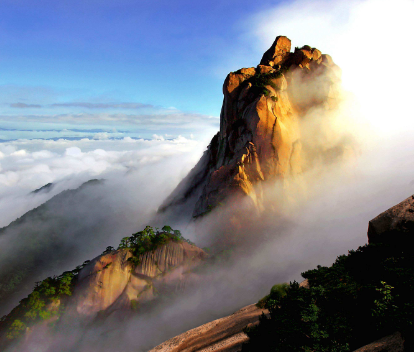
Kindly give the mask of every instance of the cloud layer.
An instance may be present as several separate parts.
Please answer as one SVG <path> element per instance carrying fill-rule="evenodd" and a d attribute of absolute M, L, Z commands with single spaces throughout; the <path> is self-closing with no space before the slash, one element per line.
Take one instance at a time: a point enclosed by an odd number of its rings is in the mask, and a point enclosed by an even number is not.
<path fill-rule="evenodd" d="M 168 139 L 157 137 L 151 140 L 135 139 L 128 137 L 118 140 L 112 140 L 97 137 L 94 139 L 84 139 L 73 141 L 64 139 L 56 140 L 20 140 L 7 143 L 0 143 L 0 211 L 2 215 L 0 221 L 0 227 L 5 225 L 64 189 L 76 187 L 91 178 L 105 178 L 115 174 L 123 175 L 148 167 L 153 164 L 161 163 L 175 157 L 179 156 L 183 157 L 183 164 L 175 170 L 182 177 L 189 167 L 201 154 L 206 142 L 187 139 L 180 136 L 174 139 Z M 48 183 L 57 184 L 50 193 L 27 197 L 29 193 L 43 186 Z M 180 180 L 174 179 L 173 184 Z"/>

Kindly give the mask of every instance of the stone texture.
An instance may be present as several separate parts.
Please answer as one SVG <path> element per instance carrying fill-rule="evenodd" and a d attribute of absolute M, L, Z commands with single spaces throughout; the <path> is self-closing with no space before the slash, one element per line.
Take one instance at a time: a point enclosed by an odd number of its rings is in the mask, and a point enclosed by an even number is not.
<path fill-rule="evenodd" d="M 191 269 L 197 266 L 207 255 L 203 250 L 186 242 L 178 243 L 171 241 L 151 252 L 147 252 L 139 257 L 140 263 L 134 268 L 128 260 L 132 255 L 129 249 L 122 249 L 97 257 L 81 270 L 75 290 L 76 312 L 82 315 L 90 316 L 102 311 L 108 312 L 120 309 L 128 309 L 133 301 L 141 303 L 154 299 L 155 295 L 154 287 L 158 290 L 168 288 L 173 289 L 184 286 L 187 280 L 191 275 Z"/>
<path fill-rule="evenodd" d="M 265 52 L 261 60 L 260 64 L 263 65 L 272 66 L 281 63 L 288 55 L 291 49 L 291 40 L 284 36 L 278 36 L 275 40 L 271 47 Z M 273 65 L 269 65 L 270 62 Z"/>
<path fill-rule="evenodd" d="M 245 326 L 252 324 L 257 324 L 262 313 L 268 314 L 268 310 L 259 309 L 254 304 L 243 308 L 231 315 L 223 318 L 218 319 L 193 329 L 166 341 L 148 352 L 191 352 L 195 351 L 202 352 L 227 352 L 240 351 L 242 344 L 249 339 L 242 331 Z"/>
<path fill-rule="evenodd" d="M 413 195 L 377 216 L 369 222 L 368 231 L 368 242 L 373 243 L 381 241 L 392 242 L 410 241 L 410 239 L 414 233 L 414 195 Z"/>
<path fill-rule="evenodd" d="M 190 199 L 193 207 L 192 214 L 195 218 L 206 214 L 219 205 L 223 204 L 231 197 L 241 197 L 259 214 L 263 209 L 263 192 L 260 182 L 273 179 L 286 182 L 311 167 L 314 159 L 323 158 L 329 153 L 333 160 L 343 154 L 341 145 L 333 145 L 320 150 L 320 157 L 312 150 L 312 158 L 308 157 L 304 151 L 301 128 L 301 121 L 308 112 L 315 108 L 328 110 L 336 107 L 338 94 L 337 86 L 340 82 L 340 70 L 333 62 L 329 55 L 322 55 L 320 51 L 309 46 L 305 46 L 300 49 L 296 48 L 294 53 L 290 53 L 291 43 L 287 37 L 279 36 L 265 54 L 257 68 L 245 68 L 229 74 L 224 82 L 223 89 L 224 98 L 220 118 L 220 131 L 212 140 L 201 160 L 170 196 L 165 201 L 159 210 L 165 211 Z"/>
<path fill-rule="evenodd" d="M 369 344 L 362 347 L 353 352 L 404 352 L 404 341 L 400 333 L 398 332 L 388 336 Z"/>

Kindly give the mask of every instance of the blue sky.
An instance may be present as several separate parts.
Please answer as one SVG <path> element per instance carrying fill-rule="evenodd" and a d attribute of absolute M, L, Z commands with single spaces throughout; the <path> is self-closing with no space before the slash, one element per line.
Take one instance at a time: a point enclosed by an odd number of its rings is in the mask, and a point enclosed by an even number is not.
<path fill-rule="evenodd" d="M 142 109 L 102 108 L 88 108 L 79 104 L 84 102 L 97 104 L 134 103 L 153 106 L 152 113 L 158 113 L 158 109 L 174 108 L 180 111 L 218 117 L 220 112 L 222 97 L 221 88 L 227 68 L 231 66 L 232 51 L 239 53 L 243 42 L 243 27 L 246 20 L 254 13 L 278 4 L 274 1 L 265 1 L 258 4 L 251 1 L 199 1 L 177 0 L 173 1 L 157 0 L 147 1 L 117 0 L 56 1 L 0 0 L 0 115 L 9 116 L 9 122 L 0 123 L 1 128 L 17 127 L 17 123 L 10 116 L 22 115 L 48 115 L 90 113 L 142 113 Z M 246 56 L 245 66 L 256 65 L 260 58 L 260 52 L 250 57 Z M 242 60 L 239 56 L 231 69 L 235 71 Z"/>
<path fill-rule="evenodd" d="M 414 50 L 410 45 L 414 3 L 410 0 L 345 0 L 325 0 L 263 1 L 259 3 L 250 0 L 206 1 L 54 0 L 0 0 L 0 199 L 0 213 L 13 206 L 7 195 L 26 194 L 50 182 L 76 178 L 79 173 L 87 174 L 81 181 L 107 172 L 140 168 L 141 158 L 149 163 L 175 154 L 180 161 L 173 164 L 177 171 L 174 183 L 179 181 L 196 162 L 219 127 L 219 117 L 222 101 L 222 84 L 228 72 L 257 65 L 263 53 L 278 35 L 287 35 L 292 41 L 292 47 L 308 44 L 330 55 L 341 68 L 344 87 L 350 95 L 340 111 L 345 128 L 351 128 L 367 149 L 372 147 L 371 138 L 376 132 L 380 139 L 379 145 L 390 154 L 402 155 L 401 149 L 410 150 L 414 125 L 411 103 L 414 73 L 403 64 L 397 64 L 389 52 L 405 52 L 401 57 L 409 58 Z M 394 137 L 402 147 L 385 148 Z"/>
<path fill-rule="evenodd" d="M 109 133 L 110 137 L 119 138 L 123 136 L 150 138 L 155 134 L 190 137 L 217 131 L 222 98 L 222 85 L 227 73 L 242 67 L 257 66 L 262 54 L 271 44 L 277 35 L 286 35 L 291 39 L 293 47 L 308 44 L 330 54 L 343 70 L 343 84 L 363 97 L 368 111 L 379 104 L 374 101 L 382 92 L 375 92 L 383 83 L 376 84 L 383 64 L 377 60 L 362 66 L 361 58 L 369 57 L 386 43 L 394 43 L 393 48 L 405 47 L 407 33 L 411 33 L 410 27 L 413 2 L 409 0 L 396 0 L 391 7 L 388 0 L 266 0 L 259 3 L 249 0 L 199 1 L 177 0 L 172 1 L 94 0 L 0 0 L 0 141 L 28 138 L 90 137 L 97 130 Z M 378 113 L 372 114 L 371 122 L 378 124 Z M 403 87 L 406 82 L 396 82 L 395 86 Z M 398 92 L 399 96 L 408 92 L 405 88 Z M 406 73 L 392 77 L 408 77 Z M 373 92 L 369 98 L 365 96 L 367 92 Z"/>

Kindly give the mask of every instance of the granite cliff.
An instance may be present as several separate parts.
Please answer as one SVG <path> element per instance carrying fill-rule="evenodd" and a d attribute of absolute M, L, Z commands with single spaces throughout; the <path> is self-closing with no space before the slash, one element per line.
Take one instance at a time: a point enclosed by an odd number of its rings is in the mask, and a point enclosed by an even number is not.
<path fill-rule="evenodd" d="M 285 182 L 311 168 L 319 162 L 330 162 L 342 156 L 347 148 L 342 141 L 322 131 L 326 126 L 316 126 L 309 137 L 309 125 L 305 132 L 301 126 L 312 113 L 323 117 L 324 112 L 334 110 L 339 100 L 339 87 L 341 71 L 329 55 L 323 54 L 317 49 L 306 46 L 291 51 L 291 42 L 286 36 L 279 36 L 265 53 L 258 67 L 245 68 L 229 73 L 223 85 L 224 98 L 220 118 L 220 131 L 216 134 L 199 162 L 160 207 L 160 212 L 179 208 L 186 203 L 191 203 L 193 217 L 200 217 L 231 197 L 242 196 L 244 200 L 248 199 L 253 208 L 260 212 L 263 206 L 263 190 L 261 186 L 262 181 L 271 180 L 279 180 Z"/>
<path fill-rule="evenodd" d="M 170 241 L 161 246 L 138 257 L 138 264 L 134 265 L 129 260 L 133 255 L 129 249 L 123 249 L 104 254 L 96 258 L 81 270 L 76 284 L 74 288 L 77 313 L 88 316 L 101 312 L 111 313 L 116 310 L 134 308 L 140 304 L 153 300 L 159 292 L 180 290 L 192 278 L 191 269 L 195 267 L 206 257 L 206 253 L 199 248 L 186 242 L 179 242 Z"/>
<path fill-rule="evenodd" d="M 71 271 L 56 277 L 51 277 L 37 283 L 32 293 L 8 314 L 0 320 L 0 349 L 12 345 L 19 350 L 26 346 L 35 345 L 37 336 L 47 336 L 53 323 L 57 328 L 68 326 L 75 323 L 82 327 L 86 327 L 115 314 L 119 318 L 133 316 L 140 313 L 144 305 L 155 304 L 157 299 L 167 299 L 183 291 L 189 285 L 196 284 L 199 276 L 192 271 L 207 258 L 207 254 L 201 249 L 182 238 L 179 231 L 174 231 L 169 227 L 164 227 L 165 231 L 155 231 L 148 226 L 144 230 L 123 239 L 118 249 L 109 246 L 102 254 Z"/>

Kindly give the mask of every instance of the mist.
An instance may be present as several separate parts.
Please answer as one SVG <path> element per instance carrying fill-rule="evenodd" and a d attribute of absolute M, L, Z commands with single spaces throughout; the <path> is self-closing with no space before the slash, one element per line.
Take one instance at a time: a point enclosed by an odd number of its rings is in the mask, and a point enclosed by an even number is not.
<path fill-rule="evenodd" d="M 341 104 L 322 119 L 319 111 L 311 111 L 302 129 L 309 132 L 324 121 L 329 121 L 328 128 L 312 143 L 311 133 L 308 137 L 311 146 L 339 143 L 344 136 L 352 136 L 352 155 L 338 162 L 327 163 L 322 161 L 305 173 L 301 179 L 289 180 L 289 184 L 273 182 L 262 185 L 267 211 L 259 215 L 247 214 L 247 221 L 236 219 L 229 228 L 227 216 L 217 211 L 202 220 L 190 223 L 176 219 L 162 219 L 178 225 L 184 236 L 200 247 L 216 246 L 226 231 L 233 231 L 241 238 L 247 238 L 247 245 L 236 247 L 228 260 L 212 266 L 205 274 L 197 287 L 190 287 L 180 296 L 136 317 L 111 317 L 101 325 L 84 329 L 73 322 L 53 336 L 46 334 L 40 339 L 33 340 L 21 351 L 55 351 L 57 346 L 63 351 L 117 350 L 134 351 L 146 351 L 165 340 L 194 327 L 229 314 L 246 305 L 254 303 L 267 294 L 273 284 L 301 279 L 300 273 L 320 265 L 330 265 L 336 257 L 367 242 L 366 234 L 369 220 L 414 193 L 414 141 L 411 134 L 414 130 L 409 87 L 413 73 L 395 62 L 395 55 L 409 56 L 410 31 L 407 27 L 414 13 L 413 2 L 399 0 L 390 5 L 385 1 L 298 1 L 255 14 L 248 22 L 251 29 L 248 38 L 258 38 L 266 49 L 277 35 L 288 35 L 298 46 L 309 44 L 331 55 L 342 70 L 343 93 Z M 200 157 L 202 148 L 186 156 L 168 156 L 128 174 L 112 173 L 105 184 L 102 199 L 111 205 L 105 215 L 111 223 L 99 243 L 88 245 L 89 249 L 73 259 L 79 264 L 103 251 L 107 245 L 115 246 L 120 238 L 140 229 L 152 220 L 157 208 L 169 193 Z M 54 275 L 71 268 L 50 268 Z M 92 221 L 90 209 L 84 209 L 85 217 Z M 404 48 L 404 54 L 393 53 Z"/>
<path fill-rule="evenodd" d="M 0 205 L 3 223 L 9 226 L 0 229 L 0 274 L 2 281 L 0 288 L 0 314 L 6 314 L 31 292 L 36 282 L 72 269 L 102 253 L 108 245 L 117 247 L 121 238 L 135 233 L 148 225 L 162 200 L 167 196 L 200 156 L 205 142 L 180 138 L 175 140 L 129 141 L 95 141 L 91 143 L 95 149 L 88 150 L 87 146 L 91 141 L 76 142 L 66 141 L 18 141 L 8 146 L 2 145 L 4 153 L 4 175 L 15 182 L 3 183 Z M 36 193 L 31 192 L 47 182 L 52 182 L 52 186 Z M 125 148 L 125 144 L 133 150 L 116 151 L 107 149 Z M 39 143 L 41 147 L 49 146 L 49 150 L 38 150 Z M 24 162 L 14 162 L 17 155 Z M 95 179 L 101 182 L 86 182 Z M 16 220 L 9 225 L 9 220 Z"/>

